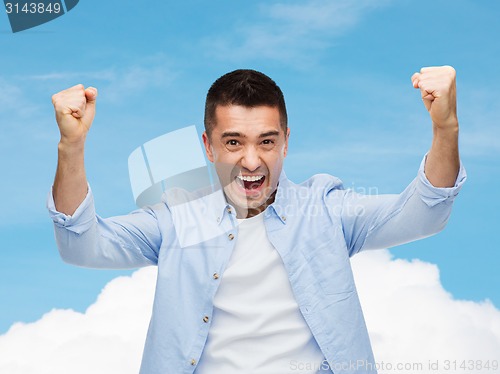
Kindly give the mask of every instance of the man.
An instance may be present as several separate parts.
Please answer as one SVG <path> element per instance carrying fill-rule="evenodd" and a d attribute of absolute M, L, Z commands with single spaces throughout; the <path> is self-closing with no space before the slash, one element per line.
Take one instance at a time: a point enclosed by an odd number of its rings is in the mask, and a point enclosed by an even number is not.
<path fill-rule="evenodd" d="M 412 76 L 413 87 L 420 89 L 424 103 L 430 114 L 434 135 L 431 147 L 421 166 L 416 179 L 399 195 L 363 196 L 344 190 L 338 178 L 319 174 L 298 186 L 288 180 L 282 169 L 288 148 L 289 131 L 285 103 L 281 90 L 268 76 L 252 70 L 238 70 L 219 77 L 207 94 L 203 140 L 208 159 L 215 164 L 222 190 L 176 206 L 166 197 L 163 202 L 125 216 L 103 219 L 95 214 L 92 195 L 85 176 L 83 155 L 85 139 L 94 118 L 97 90 L 78 85 L 52 96 L 61 136 L 56 176 L 48 204 L 55 226 L 56 239 L 62 258 L 69 263 L 87 267 L 122 268 L 158 265 L 158 278 L 153 311 L 140 373 L 314 373 L 321 371 L 340 373 L 375 373 L 375 365 L 348 258 L 363 249 L 385 248 L 434 234 L 444 227 L 450 214 L 452 202 L 465 179 L 458 152 L 458 122 L 456 114 L 455 71 L 450 67 L 423 68 Z"/>

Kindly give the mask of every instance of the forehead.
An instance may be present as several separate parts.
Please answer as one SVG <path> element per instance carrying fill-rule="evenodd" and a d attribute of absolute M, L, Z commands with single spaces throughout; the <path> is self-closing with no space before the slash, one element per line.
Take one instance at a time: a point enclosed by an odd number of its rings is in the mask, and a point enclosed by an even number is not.
<path fill-rule="evenodd" d="M 213 129 L 213 133 L 221 134 L 225 132 L 238 132 L 247 136 L 257 135 L 263 132 L 276 131 L 283 132 L 280 122 L 280 116 L 278 108 L 274 107 L 266 106 L 248 107 L 236 105 L 229 105 L 227 106 L 217 106 L 215 113 L 215 125 Z"/>

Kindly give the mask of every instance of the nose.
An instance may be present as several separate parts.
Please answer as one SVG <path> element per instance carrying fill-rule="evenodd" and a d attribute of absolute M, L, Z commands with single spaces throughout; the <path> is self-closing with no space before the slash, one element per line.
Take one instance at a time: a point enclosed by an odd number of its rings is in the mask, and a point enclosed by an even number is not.
<path fill-rule="evenodd" d="M 253 147 L 248 147 L 244 152 L 243 156 L 241 160 L 241 166 L 251 172 L 252 172 L 256 170 L 261 166 L 261 161 L 260 156 L 257 150 Z"/>

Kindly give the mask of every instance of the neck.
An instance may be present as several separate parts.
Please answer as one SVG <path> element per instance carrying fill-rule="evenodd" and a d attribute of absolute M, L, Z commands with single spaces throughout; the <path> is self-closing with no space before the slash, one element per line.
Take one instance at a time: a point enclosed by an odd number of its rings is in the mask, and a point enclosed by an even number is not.
<path fill-rule="evenodd" d="M 274 202 L 277 190 L 275 190 L 267 200 L 261 205 L 257 207 L 251 207 L 245 206 L 247 207 L 238 206 L 228 199 L 231 205 L 235 206 L 237 217 L 238 219 L 242 219 L 254 217 L 262 212 L 270 205 Z"/>

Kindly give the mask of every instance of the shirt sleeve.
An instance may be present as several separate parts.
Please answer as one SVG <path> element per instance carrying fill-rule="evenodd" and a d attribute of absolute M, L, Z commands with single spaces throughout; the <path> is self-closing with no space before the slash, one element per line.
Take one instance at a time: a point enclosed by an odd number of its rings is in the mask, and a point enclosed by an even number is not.
<path fill-rule="evenodd" d="M 341 217 L 344 234 L 349 252 L 351 256 L 362 250 L 387 248 L 430 236 L 442 230 L 445 226 L 451 213 L 453 202 L 466 179 L 466 172 L 461 162 L 458 175 L 454 186 L 449 188 L 439 188 L 432 185 L 428 180 L 424 171 L 426 155 L 421 163 L 417 176 L 401 194 L 373 195 L 366 195 L 358 194 L 350 190 L 345 191 L 342 207 Z"/>
<path fill-rule="evenodd" d="M 63 260 L 68 263 L 79 266 L 97 268 L 120 269 L 134 268 L 157 264 L 159 251 L 162 240 L 157 214 L 161 214 L 161 206 L 141 209 L 135 211 L 128 215 L 112 217 L 103 219 L 95 213 L 93 194 L 89 185 L 87 195 L 73 215 L 67 215 L 56 210 L 53 198 L 52 191 L 48 194 L 47 203 L 49 214 L 54 223 L 55 237 L 58 249 Z"/>

